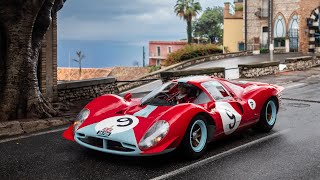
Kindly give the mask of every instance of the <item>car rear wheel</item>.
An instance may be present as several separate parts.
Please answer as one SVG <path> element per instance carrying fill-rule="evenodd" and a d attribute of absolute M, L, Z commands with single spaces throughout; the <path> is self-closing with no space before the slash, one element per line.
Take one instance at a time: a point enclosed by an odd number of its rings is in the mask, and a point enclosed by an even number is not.
<path fill-rule="evenodd" d="M 276 101 L 272 98 L 265 103 L 262 109 L 260 114 L 260 118 L 255 128 L 253 129 L 255 129 L 262 132 L 270 132 L 273 127 L 275 124 L 277 116 L 277 106 Z"/>
<path fill-rule="evenodd" d="M 205 118 L 201 116 L 195 116 L 190 123 L 187 130 L 185 135 L 181 143 L 181 150 L 186 157 L 191 159 L 195 159 L 200 157 L 205 151 L 207 144 L 207 139 L 208 135 L 207 124 Z"/>

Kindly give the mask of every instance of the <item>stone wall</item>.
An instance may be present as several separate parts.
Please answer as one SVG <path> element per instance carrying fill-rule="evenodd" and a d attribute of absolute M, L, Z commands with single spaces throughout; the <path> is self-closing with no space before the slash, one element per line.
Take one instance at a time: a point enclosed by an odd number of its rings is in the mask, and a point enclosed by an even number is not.
<path fill-rule="evenodd" d="M 119 93 L 116 83 L 116 79 L 114 78 L 102 78 L 100 79 L 96 79 L 77 81 L 70 82 L 66 82 L 58 84 L 58 96 L 59 102 L 71 102 L 83 100 L 89 100 L 105 94 L 115 94 Z"/>
<path fill-rule="evenodd" d="M 240 78 L 250 78 L 262 76 L 275 74 L 279 72 L 279 67 L 280 61 L 272 61 L 274 62 L 266 61 L 268 62 L 263 62 L 247 64 L 240 64 L 238 65 L 239 69 L 239 74 Z"/>
<path fill-rule="evenodd" d="M 313 58 L 312 56 L 304 56 L 300 57 L 288 58 L 285 60 L 286 67 L 285 70 L 293 71 L 298 70 L 305 70 L 310 68 L 316 66 L 320 65 L 320 57 Z"/>
<path fill-rule="evenodd" d="M 198 64 L 205 62 L 218 60 L 226 58 L 230 58 L 237 57 L 252 55 L 252 52 L 235 52 L 237 53 L 233 53 L 219 54 L 206 56 L 195 58 L 185 61 L 178 63 L 162 69 L 149 74 L 138 79 L 137 80 L 157 79 L 161 78 L 160 77 L 160 73 L 162 72 L 169 71 L 175 71 L 179 70 Z M 150 81 L 134 81 L 136 82 L 124 83 L 118 85 L 119 92 L 122 92 L 148 83 Z"/>
<path fill-rule="evenodd" d="M 171 80 L 178 79 L 183 77 L 201 75 L 212 76 L 222 78 L 226 77 L 225 76 L 225 68 L 208 68 L 206 69 L 197 69 L 189 70 L 171 71 L 161 72 L 160 75 L 163 82 L 166 82 Z"/>

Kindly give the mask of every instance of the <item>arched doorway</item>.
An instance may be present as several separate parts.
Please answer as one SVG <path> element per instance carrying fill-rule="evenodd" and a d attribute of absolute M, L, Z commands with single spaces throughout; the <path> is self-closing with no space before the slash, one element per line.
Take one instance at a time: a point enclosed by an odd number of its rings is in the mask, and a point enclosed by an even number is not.
<path fill-rule="evenodd" d="M 299 16 L 296 14 L 295 14 L 290 18 L 289 23 L 289 35 L 288 33 L 289 38 L 289 42 L 290 52 L 297 52 L 299 48 Z"/>
<path fill-rule="evenodd" d="M 319 17 L 320 11 L 320 7 L 319 7 L 312 11 L 309 20 L 308 18 L 309 36 L 309 52 L 320 52 L 320 15 Z"/>

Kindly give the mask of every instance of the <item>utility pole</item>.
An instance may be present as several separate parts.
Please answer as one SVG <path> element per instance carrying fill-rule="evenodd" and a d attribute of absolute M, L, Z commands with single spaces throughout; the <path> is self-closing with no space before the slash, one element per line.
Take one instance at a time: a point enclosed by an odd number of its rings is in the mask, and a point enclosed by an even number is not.
<path fill-rule="evenodd" d="M 248 16 L 248 11 L 247 7 L 248 9 L 248 5 L 247 1 L 249 0 L 245 0 L 245 51 L 248 51 L 248 19 L 247 14 Z"/>
<path fill-rule="evenodd" d="M 145 67 L 145 47 L 143 45 L 143 67 Z"/>
<path fill-rule="evenodd" d="M 274 51 L 273 35 L 273 0 L 269 0 L 269 20 L 268 25 L 269 23 L 268 27 L 269 25 L 269 47 L 270 57 L 270 61 L 273 61 L 274 59 L 273 55 Z"/>

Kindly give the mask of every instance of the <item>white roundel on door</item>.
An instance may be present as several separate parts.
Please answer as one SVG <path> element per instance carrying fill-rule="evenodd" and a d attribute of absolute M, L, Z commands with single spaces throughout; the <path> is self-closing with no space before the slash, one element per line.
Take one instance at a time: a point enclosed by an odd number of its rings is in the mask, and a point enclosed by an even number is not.
<path fill-rule="evenodd" d="M 242 117 L 229 103 L 225 102 L 216 102 L 216 109 L 219 113 L 222 121 L 224 133 L 227 135 L 231 134 L 232 133 L 239 127 Z"/>
<path fill-rule="evenodd" d="M 249 99 L 248 102 L 249 107 L 253 110 L 256 108 L 256 103 L 253 99 Z"/>
<path fill-rule="evenodd" d="M 139 122 L 139 120 L 137 117 L 130 115 L 126 115 L 122 116 L 117 116 L 109 118 L 106 119 L 96 124 L 95 129 L 97 133 L 97 135 L 104 136 L 109 136 L 112 134 L 120 133 L 134 128 Z"/>

